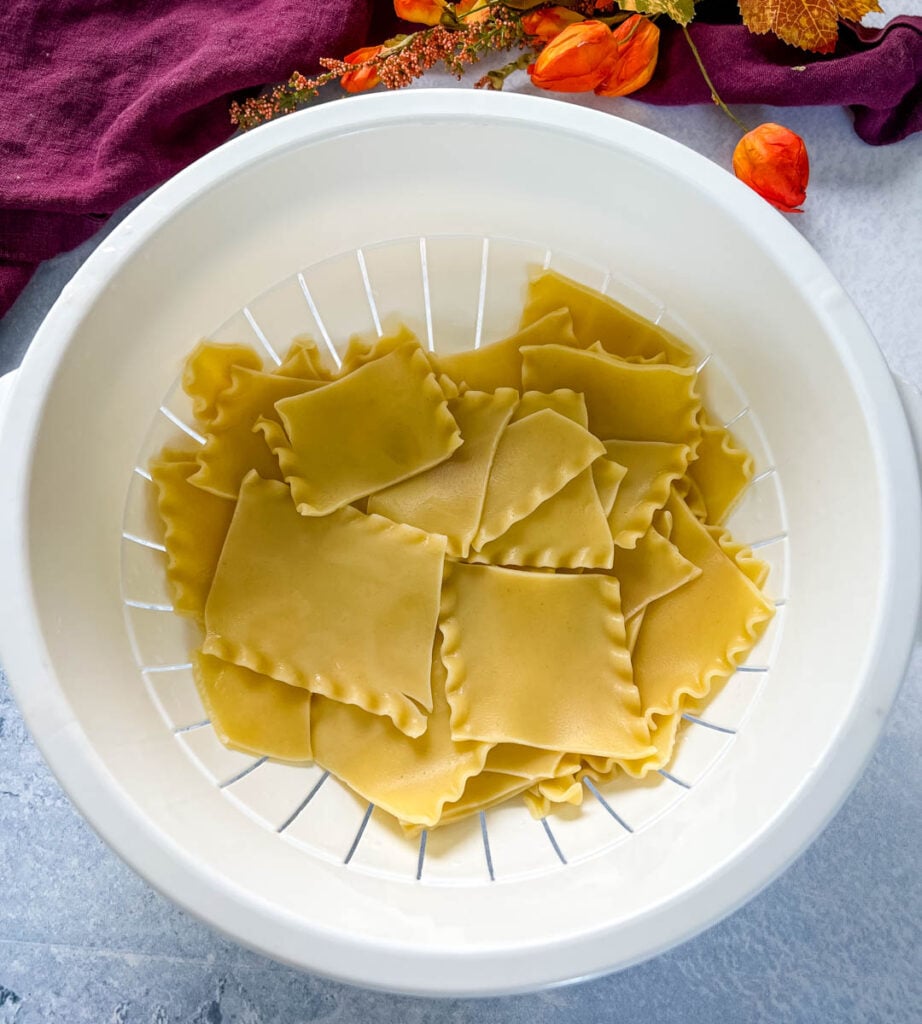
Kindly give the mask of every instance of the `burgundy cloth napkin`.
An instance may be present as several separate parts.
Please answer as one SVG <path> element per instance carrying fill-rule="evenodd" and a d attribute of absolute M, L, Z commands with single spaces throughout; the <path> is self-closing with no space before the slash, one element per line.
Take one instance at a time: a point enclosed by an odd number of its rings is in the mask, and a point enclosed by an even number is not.
<path fill-rule="evenodd" d="M 227 112 L 233 94 L 287 77 L 294 68 L 313 69 L 320 56 L 345 54 L 362 44 L 368 32 L 374 0 L 149 0 L 115 3 L 104 0 L 0 0 L 0 317 L 12 303 L 40 261 L 81 243 L 96 231 L 107 216 L 132 197 L 166 179 L 226 139 L 233 129 Z"/>
<path fill-rule="evenodd" d="M 829 105 L 851 107 L 855 131 L 863 141 L 875 145 L 892 143 L 922 129 L 922 17 L 897 17 L 880 30 L 849 25 L 840 27 L 839 43 L 833 55 L 819 56 L 787 45 L 771 36 L 754 36 L 740 23 L 695 23 L 690 31 L 719 96 L 727 103 L 756 103 L 783 106 Z M 681 31 L 668 31 L 663 34 L 658 65 L 652 82 L 635 97 L 656 105 L 679 105 L 710 102 L 710 93 Z"/>
<path fill-rule="evenodd" d="M 0 0 L 0 316 L 12 303 L 40 262 L 85 240 L 124 202 L 170 176 L 229 137 L 228 100 L 263 84 L 285 79 L 295 68 L 310 73 L 321 55 L 343 55 L 367 41 L 381 41 L 393 27 L 391 0 L 145 0 L 142 4 L 105 0 Z M 860 137 L 875 144 L 895 141 L 922 127 L 922 18 L 900 18 L 881 32 L 844 30 L 837 53 L 823 59 L 750 34 L 738 23 L 733 0 L 706 0 L 691 31 L 725 101 L 789 105 L 826 104 L 851 105 Z M 709 95 L 680 32 L 665 30 L 657 76 L 637 98 L 660 104 L 709 102 Z"/>

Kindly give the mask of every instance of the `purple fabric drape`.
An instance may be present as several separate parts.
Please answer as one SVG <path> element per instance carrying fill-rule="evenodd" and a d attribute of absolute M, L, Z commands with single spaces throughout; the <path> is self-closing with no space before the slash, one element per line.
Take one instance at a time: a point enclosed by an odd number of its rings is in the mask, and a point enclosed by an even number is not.
<path fill-rule="evenodd" d="M 390 0 L 149 0 L 139 5 L 113 0 L 6 0 L 0 11 L 0 316 L 12 303 L 40 262 L 87 239 L 123 202 L 166 179 L 230 136 L 228 105 L 233 97 L 286 77 L 295 69 L 312 72 L 320 55 L 341 56 L 368 41 L 380 41 L 393 26 Z M 870 144 L 894 142 L 922 128 L 922 18 L 898 18 L 881 31 L 844 28 L 835 54 L 818 57 L 748 33 L 739 23 L 733 2 L 710 0 L 702 5 L 692 34 L 725 101 L 795 105 L 828 104 L 852 107 L 857 133 Z M 665 28 L 655 79 L 636 98 L 655 104 L 709 103 L 709 94 L 680 32 Z"/>

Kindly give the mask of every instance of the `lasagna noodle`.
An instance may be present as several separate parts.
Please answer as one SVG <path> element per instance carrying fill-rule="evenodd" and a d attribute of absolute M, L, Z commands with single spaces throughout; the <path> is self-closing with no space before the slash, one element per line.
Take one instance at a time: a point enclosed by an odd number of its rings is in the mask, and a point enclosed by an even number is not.
<path fill-rule="evenodd" d="M 484 347 L 436 357 L 436 364 L 439 370 L 458 384 L 475 390 L 492 391 L 501 387 L 521 388 L 522 361 L 521 348 L 551 343 L 576 347 L 577 341 L 573 333 L 570 313 L 565 309 L 555 309 L 512 336 Z"/>
<path fill-rule="evenodd" d="M 217 735 L 224 744 L 248 754 L 292 762 L 306 762 L 312 759 L 310 718 L 311 710 L 311 694 L 302 689 L 198 651 L 193 657 L 193 673 L 200 697 Z"/>
<path fill-rule="evenodd" d="M 689 464 L 687 472 L 689 478 L 697 487 L 706 512 L 706 521 L 712 525 L 722 525 L 752 479 L 754 468 L 753 460 L 749 453 L 739 447 L 728 430 L 721 426 L 715 426 L 703 418 L 701 439 L 696 451 L 696 459 Z"/>
<path fill-rule="evenodd" d="M 226 345 L 202 340 L 186 359 L 182 377 L 182 388 L 192 400 L 194 414 L 199 424 L 207 427 L 216 415 L 218 398 L 232 383 L 231 373 L 236 366 L 258 371 L 262 369 L 263 361 L 252 348 L 244 345 Z"/>
<path fill-rule="evenodd" d="M 691 348 L 672 334 L 609 297 L 552 270 L 545 270 L 532 277 L 521 321 L 523 327 L 532 324 L 552 311 L 565 307 L 570 313 L 577 342 L 584 349 L 597 342 L 609 353 L 624 358 L 638 358 L 647 361 L 665 360 L 676 366 L 692 366 L 697 361 Z"/>
<path fill-rule="evenodd" d="M 707 695 L 713 682 L 730 676 L 749 653 L 774 613 L 774 608 L 735 559 L 726 553 L 718 539 L 719 532 L 700 523 L 676 495 L 666 505 L 673 519 L 671 541 L 683 556 L 701 570 L 697 577 L 647 607 L 633 654 L 634 675 L 648 724 L 655 715 L 668 716 L 677 710 L 684 694 L 696 699 Z"/>
<path fill-rule="evenodd" d="M 398 731 L 389 720 L 366 712 L 355 706 L 341 703 L 319 696 L 314 698 L 312 728 L 314 755 L 318 763 L 363 797 L 406 823 L 428 827 L 438 824 L 445 805 L 461 799 L 467 780 L 483 771 L 489 745 L 473 741 L 453 741 L 449 721 L 450 710 L 445 695 L 445 670 L 436 645 L 432 665 L 432 708 L 426 733 L 413 739 Z"/>
<path fill-rule="evenodd" d="M 514 743 L 558 751 L 630 757 L 648 754 L 649 742 L 627 650 L 617 580 L 594 574 L 574 575 L 518 571 L 491 566 L 458 563 L 446 567 L 440 621 L 453 737 L 495 743 Z"/>
<path fill-rule="evenodd" d="M 286 682 L 390 718 L 401 731 L 414 737 L 424 733 L 431 704 L 430 675 L 433 638 L 437 622 L 445 540 L 376 516 L 367 516 L 348 508 L 324 517 L 299 517 L 284 484 L 261 480 L 254 472 L 245 479 L 206 605 L 204 652 Z"/>
<path fill-rule="evenodd" d="M 299 513 L 306 516 L 321 516 L 447 460 L 462 443 L 460 433 L 425 355 L 416 344 L 407 344 L 362 366 L 346 376 L 323 387 L 276 403 L 282 424 L 265 418 L 257 423 L 278 461 Z"/>
<path fill-rule="evenodd" d="M 231 372 L 232 384 L 218 397 L 215 416 L 202 448 L 197 455 L 198 468 L 190 481 L 199 488 L 224 497 L 236 498 L 241 481 L 253 469 L 266 479 L 282 479 L 278 463 L 261 434 L 254 429 L 258 420 L 276 417 L 274 405 L 280 399 L 300 394 L 322 386 L 322 382 L 261 372 L 236 366 Z"/>
<path fill-rule="evenodd" d="M 633 549 L 615 548 L 611 572 L 620 581 L 622 613 L 628 621 L 652 602 L 669 594 L 690 581 L 701 575 L 701 569 L 684 557 L 678 549 L 652 526 L 640 539 Z"/>
<path fill-rule="evenodd" d="M 585 350 L 556 345 L 523 347 L 523 387 L 540 391 L 566 387 L 583 394 L 587 405 L 590 429 L 598 438 L 670 442 L 695 446 L 701 436 L 697 418 L 702 404 L 695 390 L 696 376 L 694 369 L 663 365 L 630 363 L 595 348 Z"/>
<path fill-rule="evenodd" d="M 609 518 L 609 523 L 616 546 L 630 548 L 647 532 L 653 520 L 654 514 L 665 505 L 670 496 L 673 483 L 684 474 L 691 452 L 687 445 L 657 442 L 609 440 L 605 444 L 607 457 L 625 468 L 626 472 L 617 492 Z"/>
<path fill-rule="evenodd" d="M 197 464 L 189 453 L 166 450 L 149 465 L 151 477 L 157 491 L 157 509 L 163 528 L 163 540 L 167 555 L 167 578 L 174 609 L 179 614 L 202 622 L 205 605 L 225 538 L 234 512 L 234 502 L 191 486 L 189 479 L 197 471 Z"/>
<path fill-rule="evenodd" d="M 508 388 L 489 393 L 470 391 L 448 402 L 448 408 L 458 425 L 463 443 L 448 460 L 426 471 L 376 493 L 369 498 L 368 511 L 428 532 L 445 535 L 448 542 L 448 554 L 454 557 L 466 557 L 481 518 L 488 479 L 500 437 L 516 405 L 519 393 Z"/>
<path fill-rule="evenodd" d="M 543 409 L 507 427 L 500 439 L 487 484 L 482 516 L 473 544 L 474 550 L 480 550 L 485 544 L 506 532 L 514 523 L 528 515 L 585 469 L 605 451 L 603 444 L 577 424 L 550 409 Z"/>

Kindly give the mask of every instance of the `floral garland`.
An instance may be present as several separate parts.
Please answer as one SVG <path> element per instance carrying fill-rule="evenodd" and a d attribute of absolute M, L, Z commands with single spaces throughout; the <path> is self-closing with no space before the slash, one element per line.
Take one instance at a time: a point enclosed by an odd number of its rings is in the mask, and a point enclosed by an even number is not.
<path fill-rule="evenodd" d="M 695 0 L 563 0 L 555 5 L 535 0 L 393 0 L 396 15 L 423 28 L 355 51 L 340 59 L 322 58 L 322 73 L 310 78 L 297 71 L 285 82 L 264 95 L 231 105 L 231 120 L 244 131 L 296 109 L 318 95 L 319 90 L 337 81 L 346 92 L 359 93 L 382 85 L 389 89 L 402 88 L 439 64 L 460 78 L 467 67 L 497 53 L 518 54 L 500 68 L 488 71 L 475 86 L 499 91 L 514 72 L 526 70 L 534 86 L 555 92 L 592 92 L 605 97 L 627 96 L 649 83 L 657 64 L 660 35 L 657 19 L 664 16 L 679 24 L 715 102 L 744 132 L 732 156 L 735 174 L 775 207 L 787 213 L 801 212 L 810 175 L 806 146 L 800 136 L 780 125 L 767 122 L 749 131 L 719 98 L 686 26 L 694 15 Z M 876 0 L 738 0 L 744 23 L 755 33 L 772 32 L 790 44 L 825 54 L 835 48 L 839 19 L 857 20 L 878 7 Z"/>

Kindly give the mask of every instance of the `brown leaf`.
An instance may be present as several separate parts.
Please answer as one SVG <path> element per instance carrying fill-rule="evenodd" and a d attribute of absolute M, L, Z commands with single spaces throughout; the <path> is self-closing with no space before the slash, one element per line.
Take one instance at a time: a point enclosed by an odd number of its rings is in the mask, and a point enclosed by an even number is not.
<path fill-rule="evenodd" d="M 869 12 L 881 10 L 877 0 L 739 0 L 739 6 L 745 25 L 755 34 L 773 33 L 789 44 L 804 49 L 822 53 L 831 52 L 836 46 L 839 20 L 859 20 Z"/>

